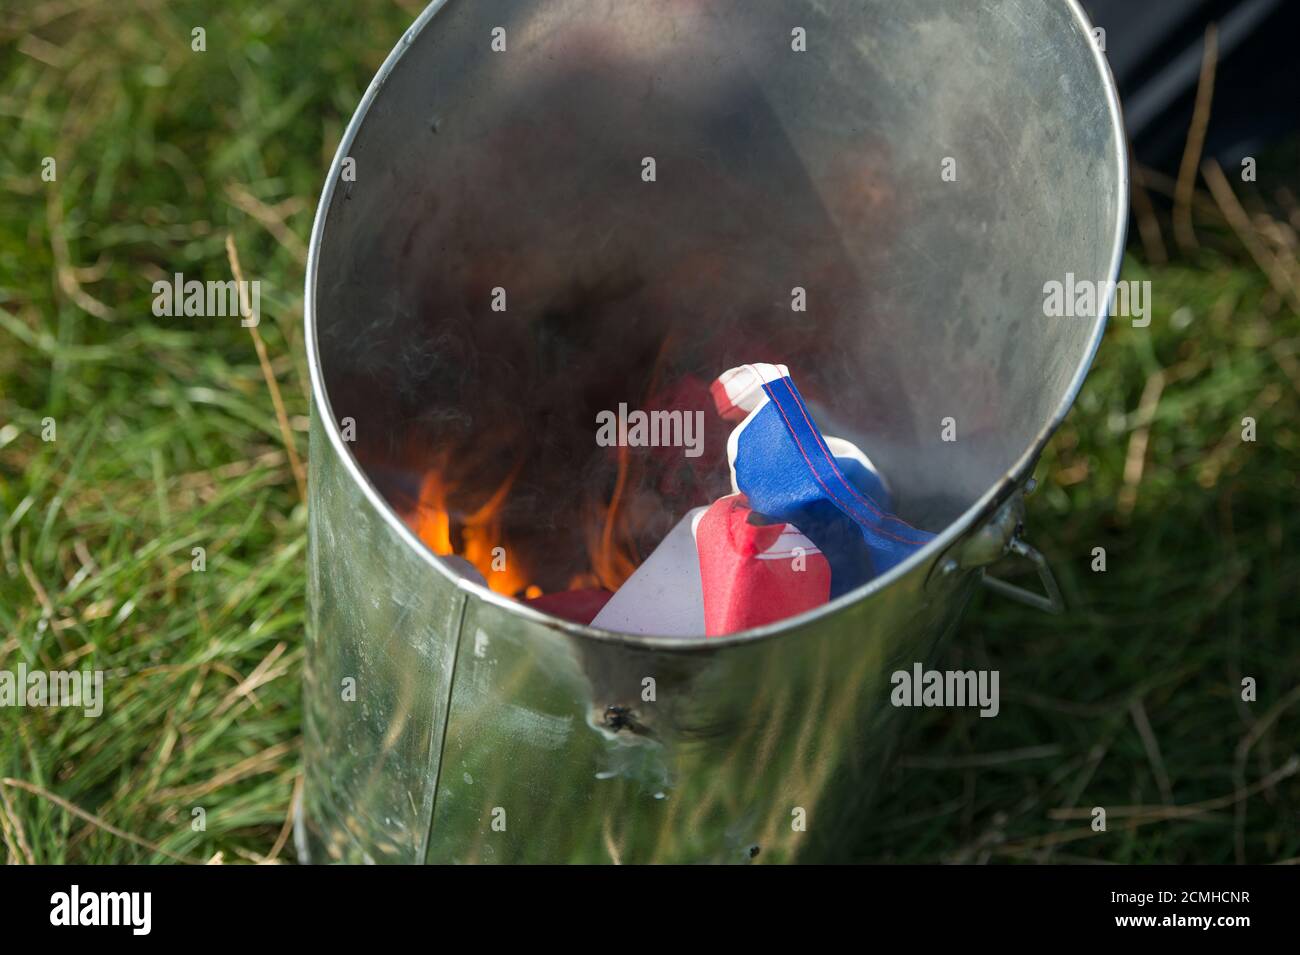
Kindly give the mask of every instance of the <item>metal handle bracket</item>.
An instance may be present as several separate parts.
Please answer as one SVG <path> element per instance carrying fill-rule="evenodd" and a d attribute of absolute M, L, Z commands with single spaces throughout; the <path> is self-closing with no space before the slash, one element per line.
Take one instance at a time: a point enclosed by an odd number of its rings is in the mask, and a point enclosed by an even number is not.
<path fill-rule="evenodd" d="M 1029 478 L 1020 492 L 1012 494 L 984 524 L 968 537 L 956 543 L 936 566 L 938 576 L 946 576 L 965 571 L 979 570 L 984 585 L 995 592 L 1021 603 L 1052 614 L 1061 614 L 1065 608 L 1063 597 L 1046 558 L 1023 539 L 1024 527 L 1024 496 L 1032 492 L 1037 484 L 1033 478 Z M 988 574 L 987 567 L 1009 554 L 1029 561 L 1037 571 L 1043 592 L 1037 593 Z"/>
<path fill-rule="evenodd" d="M 1064 600 L 1046 558 L 1036 549 L 1016 535 L 1007 543 L 1007 552 L 1028 560 L 1032 563 L 1037 571 L 1044 593 L 1040 594 L 990 575 L 985 571 L 983 577 L 984 585 L 995 592 L 1029 606 L 1057 615 L 1065 610 Z"/>

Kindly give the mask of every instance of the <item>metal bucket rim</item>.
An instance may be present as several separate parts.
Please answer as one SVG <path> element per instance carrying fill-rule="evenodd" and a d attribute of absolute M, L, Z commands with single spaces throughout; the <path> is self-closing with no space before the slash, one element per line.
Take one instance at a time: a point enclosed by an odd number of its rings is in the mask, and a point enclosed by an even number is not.
<path fill-rule="evenodd" d="M 1003 502 L 1032 469 L 1048 440 L 1064 419 L 1082 387 L 1104 334 L 1108 309 L 1100 307 L 1085 354 L 1055 410 L 1017 461 L 978 499 L 925 546 L 900 563 L 861 586 L 817 608 L 767 625 L 709 639 L 628 634 L 575 623 L 540 611 L 454 573 L 412 531 L 379 492 L 345 442 L 330 407 L 315 331 L 315 287 L 327 218 L 344 161 L 384 83 L 415 40 L 449 0 L 432 0 L 404 33 L 376 73 L 348 123 L 330 167 L 313 222 L 305 271 L 304 342 L 309 370 L 312 402 L 333 450 L 368 502 L 404 543 L 416 551 L 429 566 L 468 594 L 527 620 L 574 637 L 672 652 L 696 652 L 755 642 L 796 630 L 877 594 L 938 557 Z M 1113 136 L 1117 177 L 1117 211 L 1107 278 L 1113 282 L 1119 276 L 1127 233 L 1129 193 L 1129 165 L 1118 91 L 1107 58 L 1091 38 L 1093 26 L 1078 0 L 1063 0 L 1086 38 L 1106 97 Z"/>

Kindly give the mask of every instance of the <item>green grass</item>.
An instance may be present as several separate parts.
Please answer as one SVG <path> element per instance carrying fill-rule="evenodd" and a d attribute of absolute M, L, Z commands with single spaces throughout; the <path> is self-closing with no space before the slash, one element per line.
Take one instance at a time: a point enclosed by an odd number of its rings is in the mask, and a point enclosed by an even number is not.
<path fill-rule="evenodd" d="M 863 854 L 873 859 L 1028 860 L 1188 863 L 1294 861 L 1300 854 L 1300 653 L 1297 649 L 1300 512 L 1297 346 L 1300 322 L 1223 234 L 1195 262 L 1150 269 L 1129 261 L 1128 277 L 1151 277 L 1157 307 L 1148 330 L 1114 319 L 1082 395 L 1038 467 L 1042 487 L 1029 501 L 1028 536 L 1048 554 L 1064 593 L 1069 612 L 1054 618 L 981 594 L 948 650 L 942 668 L 995 667 L 1001 672 L 1002 711 L 990 721 L 965 712 L 935 714 L 910 741 L 883 805 L 882 837 Z M 1140 481 L 1126 492 L 1125 461 L 1143 420 L 1149 421 L 1149 445 Z M 1153 374 L 1166 382 L 1149 419 L 1137 411 Z M 1097 805 L 1108 809 L 1108 832 L 1093 833 L 1088 812 Z M 1242 443 L 1241 418 L 1257 418 L 1258 441 Z M 1257 702 L 1241 701 L 1242 677 L 1257 680 Z M 1092 571 L 1094 547 L 1105 548 L 1106 572 Z M 1084 809 L 1081 819 L 1052 810 Z M 1019 582 L 1036 589 L 1032 573 Z"/>
<path fill-rule="evenodd" d="M 306 2 L 56 4 L 46 0 L 0 15 L 0 113 L 6 126 L 0 213 L 0 667 L 102 668 L 111 705 L 97 721 L 63 709 L 0 711 L 0 842 L 8 862 L 115 862 L 289 859 L 285 823 L 298 769 L 306 513 L 249 330 L 223 319 L 154 319 L 150 284 L 176 271 L 206 279 L 227 279 L 226 234 L 233 234 L 246 274 L 262 281 L 263 335 L 299 453 L 305 454 L 306 386 L 302 352 L 302 253 L 327 160 L 369 79 L 417 5 Z M 1283 277 L 1300 284 L 1293 152 L 1260 164 L 1260 183 L 1239 190 L 1248 208 L 1277 222 L 1260 239 L 1282 265 L 1269 280 L 1204 193 L 1195 208 L 1200 246 L 1156 267 L 1135 240 L 1125 276 L 1153 281 L 1155 315 L 1147 330 L 1113 321 L 1077 406 L 1044 457 L 1029 511 L 1030 538 L 1051 558 L 1071 608 L 1050 618 L 988 594 L 978 598 L 939 665 L 1000 669 L 1003 713 L 990 721 L 966 712 L 923 712 L 878 807 L 879 836 L 860 850 L 863 859 L 914 861 L 1266 862 L 1300 858 L 1300 655 L 1296 646 L 1300 568 L 1300 313 Z M 1108 832 L 1092 832 L 1087 810 L 1107 807 Z M 1241 677 L 1258 680 L 1258 701 L 1240 701 Z M 190 51 L 191 28 L 207 29 L 207 53 Z M 1258 441 L 1240 440 L 1244 415 L 1257 418 Z M 1106 548 L 1107 572 L 1091 571 L 1092 548 Z M 41 181 L 43 157 L 57 159 L 57 181 Z M 1140 477 L 1125 461 L 1146 440 Z M 206 571 L 192 571 L 193 547 L 206 548 Z M 56 440 L 42 441 L 43 419 L 55 419 Z M 206 829 L 192 827 L 194 808 L 206 811 Z"/>

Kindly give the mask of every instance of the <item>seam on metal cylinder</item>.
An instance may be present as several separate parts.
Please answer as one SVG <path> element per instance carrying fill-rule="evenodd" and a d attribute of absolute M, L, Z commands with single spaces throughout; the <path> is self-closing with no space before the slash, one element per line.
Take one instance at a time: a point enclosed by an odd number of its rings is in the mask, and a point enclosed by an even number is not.
<path fill-rule="evenodd" d="M 459 655 L 461 640 L 467 614 L 468 594 L 459 590 L 460 604 L 456 616 L 455 636 L 451 661 L 451 669 L 442 716 L 442 729 L 436 740 L 431 736 L 427 777 L 430 777 L 431 797 L 427 800 L 428 808 L 427 824 L 419 855 L 420 862 L 427 863 L 429 850 L 432 844 L 434 823 L 440 781 L 455 684 L 456 673 L 459 667 Z M 436 770 L 432 764 L 436 756 Z"/>

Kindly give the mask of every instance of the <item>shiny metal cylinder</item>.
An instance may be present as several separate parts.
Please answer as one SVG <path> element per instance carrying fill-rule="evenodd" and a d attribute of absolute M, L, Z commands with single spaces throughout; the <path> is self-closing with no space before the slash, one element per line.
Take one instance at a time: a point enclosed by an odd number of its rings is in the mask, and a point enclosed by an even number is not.
<path fill-rule="evenodd" d="M 309 621 L 304 699 L 306 779 L 297 832 L 300 855 L 313 862 L 790 862 L 850 855 L 894 740 L 889 674 L 932 659 L 980 577 L 990 534 L 1006 544 L 1009 507 L 1081 386 L 1106 316 L 1045 317 L 1043 284 L 1071 273 L 1104 282 L 1117 276 L 1126 218 L 1127 175 L 1117 100 L 1108 69 L 1074 0 L 691 0 L 615 4 L 602 0 L 447 0 L 429 5 L 383 65 L 347 129 L 320 201 L 307 269 L 306 328 L 313 392 L 310 456 Z M 941 534 L 914 557 L 844 598 L 781 624 L 702 642 L 614 634 L 552 618 L 458 576 L 415 537 L 380 487 L 384 470 L 402 466 L 402 436 L 455 419 L 472 433 L 480 396 L 513 386 L 513 376 L 470 347 L 486 318 L 447 297 L 446 286 L 489 289 L 503 271 L 526 303 L 551 277 L 632 268 L 662 311 L 686 314 L 685 325 L 663 333 L 681 367 L 717 374 L 716 356 L 736 337 L 778 352 L 892 481 L 906 517 Z M 631 306 L 603 317 L 601 355 L 566 357 L 575 377 L 593 374 L 640 340 L 648 315 Z M 707 264 L 704 277 L 665 280 L 669 253 Z M 468 399 L 426 399 L 434 364 Z M 805 285 L 817 307 L 792 327 L 787 295 Z M 644 156 L 657 157 L 658 182 L 639 179 Z M 959 439 L 941 438 L 951 416 Z"/>

